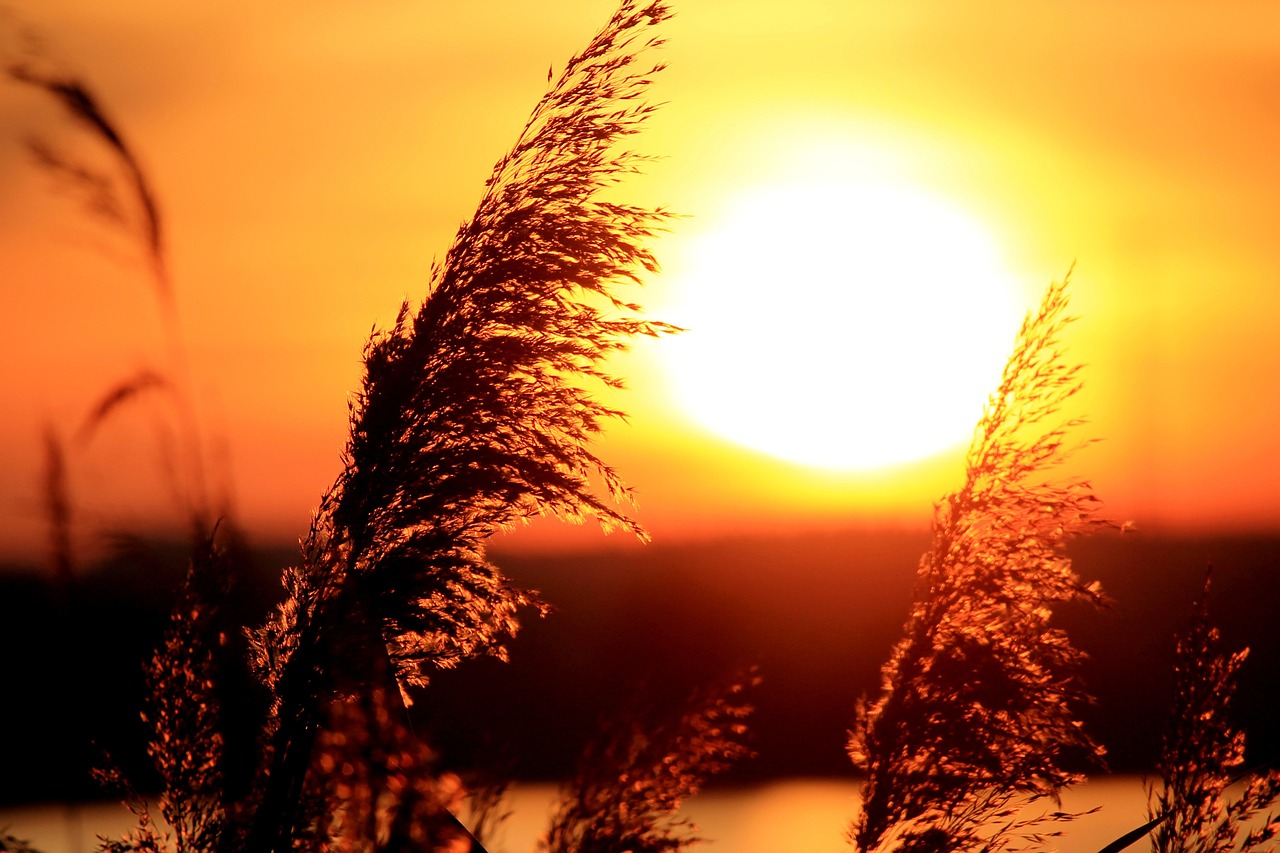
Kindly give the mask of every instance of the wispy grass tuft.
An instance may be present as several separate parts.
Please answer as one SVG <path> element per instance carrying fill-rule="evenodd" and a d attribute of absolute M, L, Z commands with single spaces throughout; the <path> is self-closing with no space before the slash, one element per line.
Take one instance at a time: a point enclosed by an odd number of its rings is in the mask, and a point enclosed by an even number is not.
<path fill-rule="evenodd" d="M 167 267 L 162 220 L 156 198 L 141 164 L 117 123 L 112 120 L 85 83 L 71 76 L 42 69 L 33 61 L 20 61 L 9 64 L 8 73 L 13 79 L 42 89 L 65 108 L 65 112 L 114 153 L 125 175 L 129 195 L 137 212 L 133 224 L 127 212 L 131 205 L 115 188 L 117 183 L 111 174 L 92 169 L 61 154 L 45 140 L 30 140 L 28 146 L 39 163 L 48 170 L 65 178 L 82 191 L 91 212 L 125 228 L 133 227 L 145 250 L 158 294 L 167 311 L 174 311 L 173 290 Z"/>
<path fill-rule="evenodd" d="M 365 350 L 365 377 L 351 410 L 351 430 L 342 473 L 322 500 L 298 566 L 286 576 L 287 601 L 254 639 L 255 667 L 276 698 L 270 761 L 262 778 L 264 793 L 248 846 L 281 851 L 291 835 L 322 702 L 335 695 L 386 688 L 367 674 L 382 673 L 406 686 L 425 684 L 433 670 L 482 654 L 504 657 L 521 606 L 536 604 L 535 595 L 515 587 L 484 555 L 487 538 L 540 513 L 578 521 L 589 518 L 642 535 L 642 529 L 612 502 L 630 495 L 615 472 L 595 455 L 589 443 L 608 420 L 622 414 L 598 402 L 588 385 L 621 386 L 603 362 L 638 335 L 660 335 L 673 327 L 640 318 L 638 306 L 620 299 L 614 290 L 658 268 L 645 243 L 668 217 L 664 212 L 603 201 L 601 192 L 637 167 L 638 157 L 617 148 L 653 111 L 641 96 L 659 65 L 636 69 L 639 51 L 661 42 L 645 33 L 668 17 L 666 6 L 625 1 L 538 104 L 515 145 L 496 165 L 474 217 L 460 228 L 420 307 L 403 304 L 393 328 L 374 336 Z M 602 482 L 607 495 L 597 495 L 592 480 Z"/>
<path fill-rule="evenodd" d="M 1039 825 L 1070 817 L 1054 810 L 1030 822 L 1015 817 L 1023 804 L 1056 794 L 1082 777 L 1067 766 L 1070 759 L 1100 759 L 1103 749 L 1080 727 L 1071 710 L 1087 698 L 1073 675 L 1083 656 L 1051 622 L 1054 609 L 1067 603 L 1103 604 L 1100 586 L 1081 582 L 1061 548 L 1068 538 L 1110 524 L 1099 516 L 1099 501 L 1086 481 L 1050 481 L 1048 472 L 1069 453 L 1068 432 L 1077 422 L 1056 420 L 1062 405 L 1080 389 L 1079 367 L 1064 360 L 1060 336 L 1068 320 L 1066 282 L 1050 285 L 1038 310 L 1025 319 L 998 389 L 990 398 L 968 453 L 965 483 L 936 506 L 932 549 L 921 558 L 914 603 L 902 637 L 883 670 L 881 696 L 859 705 L 847 748 L 856 768 L 865 774 L 862 809 L 850 835 L 859 850 L 1003 850 L 1019 839 L 1040 843 Z"/>
<path fill-rule="evenodd" d="M 314 815 L 307 831 L 293 841 L 305 840 L 315 849 L 344 853 L 412 850 L 435 851 L 471 850 L 471 837 L 453 815 L 461 806 L 465 791 L 456 775 L 436 772 L 434 753 L 401 721 L 399 698 L 378 687 L 353 700 L 340 699 L 329 702 L 313 760 L 307 793 Z"/>
<path fill-rule="evenodd" d="M 431 672 L 481 654 L 504 657 L 522 606 L 542 607 L 534 593 L 516 588 L 484 555 L 489 536 L 542 513 L 645 535 L 620 504 L 631 497 L 618 475 L 595 454 L 590 442 L 618 412 L 597 400 L 598 389 L 622 386 L 605 361 L 639 335 L 658 336 L 675 328 L 642 318 L 639 307 L 616 294 L 658 267 L 645 243 L 668 221 L 667 212 L 604 200 L 605 193 L 644 160 L 620 146 L 653 112 L 642 96 L 660 65 L 638 65 L 639 54 L 662 43 L 652 29 L 670 16 L 665 4 L 622 1 L 608 22 L 549 88 L 511 150 L 496 164 L 474 217 L 461 227 L 419 306 L 404 303 L 392 329 L 376 334 L 365 349 L 365 376 L 350 411 L 351 431 L 339 477 L 321 501 L 297 567 L 285 572 L 286 601 L 251 638 L 253 665 L 270 697 L 263 724 L 261 765 L 250 795 L 240 798 L 226 778 L 214 673 L 225 634 L 212 626 L 224 592 L 221 554 L 213 543 L 195 418 L 183 392 L 187 385 L 159 206 L 136 153 L 84 83 L 32 61 L 9 64 L 10 77 L 48 93 L 114 158 L 119 171 L 84 166 L 38 140 L 30 145 L 39 165 L 82 190 L 92 212 L 138 238 L 168 322 L 173 370 L 145 369 L 108 390 L 85 422 L 87 438 L 116 410 L 155 390 L 170 391 L 183 421 L 184 459 L 193 464 L 190 498 L 194 533 L 191 573 L 148 673 L 151 756 L 164 786 L 157 806 L 170 830 L 161 831 L 145 800 L 129 795 L 139 823 L 129 837 L 104 843 L 107 850 L 427 849 L 468 839 L 449 813 L 460 793 L 430 768 L 428 751 L 402 725 L 406 687 L 425 684 Z M 104 775 L 129 793 L 128 781 L 109 771 Z"/>
<path fill-rule="evenodd" d="M 149 805 L 120 773 L 111 767 L 98 774 L 103 782 L 123 791 L 140 824 L 126 837 L 105 843 L 103 849 L 116 852 L 153 850 L 208 851 L 224 849 L 229 840 L 228 802 L 218 684 L 220 679 L 217 650 L 226 641 L 218 605 L 225 598 L 231 578 L 227 551 L 210 539 L 194 550 L 189 570 L 159 647 L 145 669 L 148 704 L 142 716 L 152 733 L 147 750 L 162 783 L 157 806 L 169 830 L 162 830 L 150 815 Z"/>
<path fill-rule="evenodd" d="M 162 391 L 177 393 L 168 377 L 152 368 L 144 368 L 135 372 L 133 376 L 120 381 L 103 393 L 84 419 L 75 436 L 79 443 L 87 443 L 112 414 L 144 394 Z"/>
<path fill-rule="evenodd" d="M 38 165 L 79 192 L 92 215 L 125 233 L 139 249 L 158 302 L 166 341 L 168 365 L 163 369 L 146 367 L 111 387 L 91 409 L 76 437 L 83 444 L 113 412 L 150 391 L 165 390 L 178 426 L 179 453 L 164 460 L 173 491 L 186 513 L 196 549 L 215 526 L 215 510 L 210 499 L 206 461 L 194 405 L 174 286 L 170 273 L 162 211 L 143 164 L 121 128 L 86 82 L 55 67 L 32 34 L 24 33 L 24 40 L 33 46 L 19 59 L 4 58 L 9 78 L 47 93 L 94 143 L 111 153 L 115 169 L 93 166 L 64 154 L 49 140 L 32 137 L 26 143 Z"/>
<path fill-rule="evenodd" d="M 752 710 L 741 694 L 760 681 L 753 673 L 724 687 L 695 693 L 677 719 L 663 723 L 637 715 L 621 719 L 584 753 L 574 779 L 565 787 L 546 836 L 538 846 L 541 853 L 653 853 L 681 850 L 699 841 L 696 827 L 677 815 L 682 802 L 698 793 L 707 780 L 752 753 L 745 744 L 745 719 Z"/>
<path fill-rule="evenodd" d="M 1223 651 L 1220 633 L 1209 616 L 1210 572 L 1206 572 L 1204 587 L 1196 601 L 1188 624 L 1176 637 L 1174 694 L 1171 714 L 1162 741 L 1159 784 L 1148 789 L 1148 816 L 1163 819 L 1152 835 L 1152 853 L 1245 853 L 1266 848 L 1280 830 L 1280 816 L 1268 815 L 1257 827 L 1246 827 L 1255 816 L 1273 807 L 1280 795 L 1280 769 L 1258 774 L 1242 772 L 1245 761 L 1245 734 L 1229 720 L 1238 672 L 1248 656 L 1248 648 L 1230 653 Z M 1244 782 L 1234 796 L 1227 796 L 1230 786 Z"/>

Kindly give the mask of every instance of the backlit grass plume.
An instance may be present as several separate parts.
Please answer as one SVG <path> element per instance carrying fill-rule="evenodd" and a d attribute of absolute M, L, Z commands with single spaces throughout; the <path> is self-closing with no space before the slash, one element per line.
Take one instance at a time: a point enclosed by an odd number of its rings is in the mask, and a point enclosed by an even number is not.
<path fill-rule="evenodd" d="M 314 755 L 307 799 L 315 808 L 316 820 L 310 828 L 316 835 L 304 847 L 336 853 L 370 853 L 374 851 L 464 851 L 473 849 L 467 832 L 453 815 L 461 807 L 464 791 L 456 775 L 437 772 L 434 753 L 406 727 L 398 697 L 377 687 L 354 700 L 340 698 L 329 703 Z"/>
<path fill-rule="evenodd" d="M 741 694 L 760 681 L 753 673 L 719 688 L 694 694 L 679 717 L 664 724 L 634 716 L 616 722 L 612 734 L 588 746 L 571 783 L 564 788 L 548 832 L 539 845 L 539 853 L 658 853 L 681 850 L 699 841 L 696 827 L 676 815 L 683 801 L 697 794 L 707 780 L 751 752 L 743 743 L 746 731 L 745 719 L 751 710 Z"/>
<path fill-rule="evenodd" d="M 218 688 L 219 668 L 215 652 L 224 640 L 218 603 L 224 600 L 230 581 L 229 555 L 211 539 L 193 548 L 190 568 L 160 644 L 146 668 L 148 706 L 142 717 L 151 732 L 148 752 L 162 784 L 157 803 L 166 831 L 152 816 L 147 802 L 118 770 L 111 768 L 96 773 L 101 782 L 125 792 L 127 805 L 139 820 L 135 828 L 123 838 L 103 841 L 101 849 L 112 853 L 131 851 L 208 851 L 226 849 L 231 840 L 227 813 L 229 808 Z"/>
<path fill-rule="evenodd" d="M 370 672 L 420 686 L 432 670 L 480 654 L 505 655 L 505 642 L 517 629 L 516 609 L 532 600 L 485 558 L 485 541 L 495 532 L 542 513 L 642 532 L 611 500 L 628 495 L 616 474 L 591 451 L 589 441 L 617 412 L 591 396 L 592 381 L 619 387 L 603 360 L 638 335 L 658 335 L 673 327 L 639 318 L 637 306 L 618 299 L 613 290 L 657 268 L 645 242 L 665 220 L 665 212 L 604 201 L 601 192 L 637 167 L 637 157 L 617 148 L 654 109 L 640 97 L 659 65 L 636 70 L 639 49 L 660 43 L 645 32 L 669 16 L 665 5 L 625 2 L 540 101 L 513 148 L 497 162 L 474 217 L 460 228 L 420 307 L 404 304 L 392 329 L 374 336 L 365 351 L 365 377 L 353 407 L 343 471 L 322 501 L 298 567 L 287 576 L 288 599 L 255 640 L 257 669 L 275 695 L 277 716 L 261 816 L 248 847 L 280 850 L 289 830 L 319 720 L 317 702 L 336 692 L 367 690 Z M 609 493 L 596 494 L 593 478 Z"/>
<path fill-rule="evenodd" d="M 1280 830 L 1280 817 L 1271 814 L 1261 824 L 1246 831 L 1246 823 L 1280 799 L 1280 770 L 1258 775 L 1239 774 L 1245 760 L 1245 734 L 1229 721 L 1238 671 L 1249 653 L 1247 648 L 1229 654 L 1223 651 L 1220 633 L 1210 620 L 1208 606 L 1210 578 L 1207 573 L 1204 588 L 1195 604 L 1190 622 L 1176 637 L 1174 699 L 1170 719 L 1162 740 L 1159 787 L 1149 791 L 1148 816 L 1163 819 L 1152 835 L 1152 853 L 1246 853 L 1264 848 Z M 1229 798 L 1227 788 L 1247 777 L 1243 787 Z"/>
<path fill-rule="evenodd" d="M 488 651 L 500 653 L 515 607 L 525 600 L 484 557 L 484 543 L 491 534 L 536 514 L 552 513 L 576 520 L 589 517 L 639 533 L 640 528 L 590 486 L 596 475 L 614 498 L 627 494 L 616 474 L 592 453 L 588 440 L 618 413 L 594 399 L 582 380 L 621 384 L 603 368 L 602 359 L 637 335 L 655 335 L 671 327 L 635 317 L 638 307 L 614 297 L 614 286 L 657 268 L 644 243 L 666 214 L 602 201 L 598 193 L 634 166 L 635 156 L 614 151 L 619 138 L 634 132 L 652 108 L 637 99 L 656 67 L 634 73 L 634 39 L 667 16 L 665 6 L 624 4 L 539 104 L 514 148 L 498 162 L 474 218 L 460 229 L 420 308 L 403 305 L 393 329 L 375 336 L 365 351 L 365 379 L 353 409 L 344 470 L 322 503 L 296 590 L 299 607 L 308 593 L 360 586 L 360 599 L 390 644 L 399 677 L 421 684 L 430 668 Z M 270 630 L 263 635 L 264 663 L 272 670 L 284 663 L 271 657 L 282 650 Z M 322 615 L 309 610 L 286 621 L 313 623 Z"/>
<path fill-rule="evenodd" d="M 1046 481 L 1047 471 L 1068 453 L 1067 430 L 1076 424 L 1056 422 L 1061 405 L 1079 389 L 1078 368 L 1062 359 L 1060 335 L 1067 322 L 1065 281 L 1050 286 L 1038 310 L 1025 319 L 998 389 L 990 398 L 968 454 L 965 483 L 936 506 L 932 550 L 924 555 L 919 568 L 913 606 L 902 637 L 884 668 L 882 694 L 873 702 L 861 702 L 847 748 L 856 767 L 866 775 L 862 810 L 850 834 L 859 850 L 1001 850 L 1016 837 L 1035 838 L 1035 824 L 1016 823 L 1015 809 L 1029 799 L 1053 795 L 1079 778 L 1062 761 L 1071 752 L 1100 757 L 1101 749 L 1081 728 L 1070 709 L 1084 697 L 1072 674 L 1082 656 L 1050 621 L 1055 607 L 1068 602 L 1102 603 L 1100 587 L 1080 581 L 1062 550 L 1066 538 L 1106 524 L 1096 513 L 1100 503 L 1086 481 Z"/>

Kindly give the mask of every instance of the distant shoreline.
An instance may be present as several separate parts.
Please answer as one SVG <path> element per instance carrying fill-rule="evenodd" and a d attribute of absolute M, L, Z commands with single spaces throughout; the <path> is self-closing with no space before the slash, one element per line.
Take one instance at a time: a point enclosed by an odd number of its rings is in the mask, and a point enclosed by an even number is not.
<path fill-rule="evenodd" d="M 414 708 L 414 724 L 451 765 L 509 767 L 515 778 L 536 781 L 567 776 L 585 737 L 632 696 L 670 702 L 737 667 L 757 665 L 764 681 L 752 696 L 751 743 L 758 757 L 737 767 L 727 781 L 748 786 L 779 778 L 844 776 L 853 772 L 842 748 L 856 698 L 878 684 L 879 668 L 901 628 L 925 535 L 906 531 L 854 531 L 828 535 L 742 538 L 563 554 L 493 554 L 515 583 L 536 589 L 556 609 L 546 619 L 528 618 L 512 647 L 510 664 L 484 659 L 438 675 Z M 78 575 L 65 612 L 38 573 L 0 571 L 0 598 L 7 612 L 0 629 L 0 677 L 13 697 L 10 728 L 0 739 L 8 773 L 0 781 L 0 804 L 99 796 L 87 773 L 99 746 L 146 779 L 140 708 L 142 663 L 154 644 L 186 561 L 183 547 L 138 543 L 112 560 Z M 1280 536 L 1169 536 L 1140 532 L 1078 540 L 1070 549 L 1082 578 L 1100 580 L 1115 603 L 1107 613 L 1067 612 L 1060 622 L 1090 657 L 1082 677 L 1099 702 L 1083 712 L 1092 731 L 1107 745 L 1112 770 L 1137 773 L 1152 766 L 1171 691 L 1172 634 L 1185 620 L 1209 562 L 1214 566 L 1214 614 L 1229 648 L 1253 648 L 1241 674 L 1236 717 L 1249 735 L 1250 762 L 1268 766 L 1280 762 L 1280 738 L 1272 712 L 1280 702 L 1280 637 L 1272 628 L 1280 595 Z M 295 556 L 293 546 L 255 549 L 252 570 L 237 586 L 227 607 L 235 624 L 255 624 L 279 593 L 279 570 Z M 231 723 L 254 687 L 242 672 L 227 689 Z"/>

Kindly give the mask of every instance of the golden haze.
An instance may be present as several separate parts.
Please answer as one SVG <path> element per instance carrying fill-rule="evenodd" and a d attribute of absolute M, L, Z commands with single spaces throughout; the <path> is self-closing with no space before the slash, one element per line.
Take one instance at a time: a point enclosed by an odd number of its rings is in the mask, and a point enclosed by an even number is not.
<path fill-rule="evenodd" d="M 1271 84 L 1280 68 L 1280 13 L 1272 3 L 1234 3 L 1228 11 L 1192 2 L 900 4 L 702 0 L 678 5 L 654 98 L 667 103 L 636 147 L 663 156 L 619 194 L 691 215 L 655 248 L 670 270 L 638 295 L 656 317 L 679 302 L 677 271 L 726 198 L 768 182 L 814 146 L 858 158 L 863 170 L 900 177 L 962 208 L 993 234 L 1028 304 L 1075 261 L 1071 353 L 1089 364 L 1079 408 L 1101 441 L 1076 457 L 1114 513 L 1149 527 L 1275 527 L 1280 520 L 1280 456 L 1274 453 L 1278 363 L 1272 327 L 1280 311 L 1280 249 L 1272 227 L 1280 210 L 1279 120 Z M 360 349 L 372 326 L 389 324 L 402 297 L 421 298 L 430 266 L 473 207 L 492 162 L 514 138 L 546 79 L 601 23 L 613 6 L 602 0 L 379 5 L 285 2 L 194 11 L 156 2 L 94 4 L 49 0 L 17 9 L 101 96 L 148 166 L 164 207 L 193 383 L 215 466 L 255 535 L 295 537 L 337 469 L 349 393 L 358 385 Z M 165 355 L 157 310 L 127 243 L 90 220 L 29 161 L 21 140 L 33 131 L 76 151 L 76 131 L 39 95 L 7 83 L 0 90 L 0 246 L 7 281 L 0 291 L 7 404 L 0 428 L 2 547 L 36 553 L 42 546 L 40 430 L 50 421 L 68 436 L 104 388 Z M 959 448 L 899 469 L 845 474 L 788 464 L 729 444 L 696 425 L 675 400 L 657 354 L 661 340 L 629 356 L 620 367 L 633 387 L 619 401 L 633 416 L 605 437 L 602 451 L 638 489 L 641 518 L 662 538 L 866 524 L 924 525 L 932 502 L 959 478 Z M 163 406 L 137 405 L 72 453 L 70 483 L 85 531 L 173 517 L 155 436 L 167 425 Z M 538 524 L 523 542 L 599 544 L 599 535 Z"/>

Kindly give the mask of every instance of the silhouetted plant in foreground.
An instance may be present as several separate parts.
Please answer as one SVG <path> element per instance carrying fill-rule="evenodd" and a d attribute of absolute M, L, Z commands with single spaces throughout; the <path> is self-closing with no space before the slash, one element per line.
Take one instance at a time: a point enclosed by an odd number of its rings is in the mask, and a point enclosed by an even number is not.
<path fill-rule="evenodd" d="M 265 624 L 250 633 L 251 665 L 266 694 L 253 779 L 231 779 L 218 696 L 227 632 L 221 612 L 233 568 L 198 478 L 189 494 L 193 541 L 189 571 L 160 645 L 147 667 L 149 753 L 159 777 L 158 818 L 118 771 L 100 775 L 124 790 L 138 825 L 106 851 L 467 850 L 473 839 L 454 817 L 468 792 L 404 722 L 409 688 L 423 688 L 435 671 L 484 654 L 504 658 L 523 608 L 544 609 L 535 592 L 519 589 L 485 556 L 488 537 L 542 513 L 645 534 L 617 504 L 630 496 L 617 475 L 590 449 L 593 436 L 621 413 L 598 402 L 591 385 L 621 386 L 604 361 L 637 337 L 673 332 L 615 293 L 657 266 L 645 243 L 666 222 L 666 212 L 603 201 L 600 192 L 637 167 L 640 158 L 617 148 L 652 112 L 641 96 L 660 65 L 635 69 L 640 52 L 661 42 L 644 34 L 670 16 L 664 4 L 626 1 L 538 104 L 514 147 L 498 161 L 474 217 L 460 229 L 420 306 L 403 305 L 393 326 L 368 342 L 341 472 L 320 503 L 296 566 L 284 572 L 285 599 Z M 851 839 L 861 851 L 1000 851 L 1055 835 L 1048 825 L 1077 815 L 1022 810 L 1082 778 L 1076 767 L 1103 754 L 1073 716 L 1086 697 L 1075 676 L 1082 657 L 1051 619 L 1062 604 L 1102 605 L 1102 590 L 1079 579 L 1062 547 L 1070 537 L 1109 526 L 1087 481 L 1046 479 L 1070 449 L 1059 411 L 1081 384 L 1060 351 L 1067 301 L 1065 283 L 1053 285 L 1021 328 L 1013 354 L 976 430 L 962 486 L 936 506 L 932 549 L 922 557 L 906 631 L 884 668 L 881 695 L 860 704 L 847 750 L 867 779 Z M 686 711 L 666 723 L 635 717 L 587 750 L 540 843 L 543 853 L 655 853 L 682 849 L 700 839 L 677 810 L 712 777 L 746 754 L 744 691 L 755 676 L 695 696 Z M 1224 717 L 1244 652 L 1224 656 L 1207 617 L 1207 584 L 1191 625 L 1178 641 L 1178 694 L 1148 823 L 1106 848 L 1119 851 L 1158 824 L 1155 853 L 1231 853 L 1248 821 L 1280 796 L 1280 772 L 1251 778 L 1236 798 L 1223 802 L 1243 755 L 1243 737 Z M 167 312 L 173 305 L 156 200 L 132 151 L 83 84 L 20 64 L 10 74 L 55 96 L 119 158 L 137 216 L 136 231 Z M 100 214 L 127 226 L 126 205 L 110 179 L 35 145 L 41 164 L 79 184 Z M 48 488 L 59 576 L 70 575 L 69 509 L 61 444 L 50 437 Z M 149 390 L 173 390 L 167 373 L 146 369 L 107 392 L 86 422 L 87 435 L 120 405 Z M 474 798 L 484 835 L 504 816 L 500 784 Z M 1246 832 L 1239 850 L 1254 851 L 1275 837 L 1280 821 Z M 0 850 L 30 850 L 24 841 L 0 834 Z M 193 425 L 187 453 L 199 451 Z"/>
<path fill-rule="evenodd" d="M 550 828 L 539 849 L 547 853 L 655 853 L 680 850 L 698 841 L 697 828 L 675 815 L 683 801 L 695 795 L 707 780 L 750 752 L 742 741 L 746 730 L 744 720 L 751 710 L 740 694 L 759 680 L 753 675 L 729 684 L 724 690 L 705 691 L 694 696 L 680 717 L 664 724 L 637 717 L 617 721 L 613 734 L 587 747 L 573 781 L 564 789 Z"/>
<path fill-rule="evenodd" d="M 1068 453 L 1067 431 L 1074 423 L 1053 421 L 1063 403 L 1079 389 L 1078 367 L 1063 361 L 1059 336 L 1067 323 L 1065 282 L 1050 286 L 1039 308 L 1025 319 L 998 389 L 990 398 L 968 454 L 965 483 L 936 507 L 932 550 L 921 558 L 914 603 L 902 637 L 884 668 L 881 696 L 859 705 L 848 748 L 855 766 L 866 774 L 862 809 L 850 836 L 860 850 L 1001 850 L 1018 838 L 1038 841 L 1041 824 L 1071 817 L 1057 811 L 1029 821 L 1015 816 L 1026 802 L 1055 795 L 1082 777 L 1064 763 L 1068 756 L 1100 759 L 1102 751 L 1074 718 L 1072 708 L 1086 698 L 1073 676 L 1082 656 L 1050 621 L 1056 607 L 1070 602 L 1103 603 L 1100 587 L 1080 581 L 1061 547 L 1068 538 L 1109 524 L 1098 515 L 1099 502 L 1085 481 L 1051 482 L 1045 473 Z"/>
<path fill-rule="evenodd" d="M 158 808 L 172 835 L 161 829 L 150 816 L 148 806 L 120 773 L 110 767 L 98 775 L 109 786 L 123 789 L 140 824 L 123 840 L 104 842 L 104 849 L 114 851 L 175 849 L 180 851 L 215 850 L 221 841 L 228 801 L 224 764 L 224 746 L 217 693 L 219 674 L 215 653 L 223 639 L 217 604 L 224 599 L 229 581 L 226 553 L 211 539 L 194 549 L 190 568 L 161 643 L 146 669 L 148 705 L 142 716 L 152 730 L 148 751 L 162 783 Z"/>
<path fill-rule="evenodd" d="M 605 202 L 597 194 L 636 165 L 636 157 L 616 150 L 617 140 L 634 132 L 653 109 L 638 98 L 658 67 L 633 72 L 636 38 L 669 15 L 664 5 L 624 2 L 598 36 L 573 60 L 537 107 L 513 149 L 497 163 L 475 216 L 460 229 L 420 308 L 403 305 L 394 327 L 373 339 L 365 351 L 366 376 L 353 410 L 343 473 L 321 503 L 299 567 L 286 576 L 287 602 L 255 638 L 255 667 L 275 695 L 269 764 L 262 778 L 263 797 L 247 842 L 252 849 L 282 849 L 296 829 L 292 806 L 298 800 L 317 725 L 318 702 L 344 692 L 426 683 L 430 670 L 485 653 L 505 657 L 505 642 L 517 629 L 516 609 L 536 600 L 513 586 L 485 557 L 485 542 L 493 533 L 542 513 L 640 531 L 640 527 L 592 491 L 590 477 L 598 476 L 614 499 L 628 495 L 615 473 L 589 450 L 589 439 L 618 414 L 593 398 L 583 382 L 622 383 L 603 368 L 603 359 L 637 335 L 659 335 L 672 327 L 637 317 L 638 307 L 616 298 L 613 288 L 657 267 L 644 242 L 665 217 L 662 212 Z M 386 673 L 387 683 L 360 683 L 369 671 Z"/>
<path fill-rule="evenodd" d="M 1229 654 L 1223 651 L 1220 634 L 1209 618 L 1210 575 L 1206 574 L 1205 583 L 1186 628 L 1176 637 L 1174 694 L 1171 715 L 1163 739 L 1159 764 L 1160 786 L 1149 788 L 1149 815 L 1164 819 L 1152 834 L 1152 853 L 1247 853 L 1263 847 L 1280 832 L 1280 818 L 1269 814 L 1260 826 L 1246 827 L 1253 817 L 1272 807 L 1280 796 L 1280 769 L 1261 774 L 1241 773 L 1245 758 L 1245 734 L 1229 720 L 1238 671 L 1249 653 L 1247 648 Z M 1242 788 L 1228 798 L 1228 788 L 1243 781 Z"/>
<path fill-rule="evenodd" d="M 211 498 L 198 419 L 191 400 L 187 361 L 167 254 L 164 222 L 158 200 L 142 164 L 118 123 L 113 120 L 86 83 L 51 67 L 47 58 L 33 54 L 14 59 L 5 56 L 8 77 L 47 93 L 84 133 L 111 154 L 115 169 L 88 165 L 61 152 L 56 145 L 38 137 L 27 138 L 27 146 L 40 167 L 68 184 L 81 195 L 89 212 L 124 234 L 145 265 L 155 293 L 166 338 L 168 366 L 146 366 L 111 386 L 95 403 L 76 432 L 72 447 L 83 448 L 116 411 L 144 396 L 159 393 L 170 403 L 177 426 L 177 448 L 170 448 L 164 437 L 156 443 L 171 451 L 163 461 L 175 493 L 180 500 L 197 552 L 214 526 L 215 509 Z M 69 488 L 66 475 L 66 448 L 54 430 L 47 429 L 46 456 L 49 472 L 47 486 L 56 570 L 70 582 L 72 545 Z"/>
<path fill-rule="evenodd" d="M 404 725 L 398 696 L 376 687 L 353 700 L 342 698 L 329 702 L 312 761 L 307 800 L 316 808 L 315 821 L 307 826 L 316 846 L 335 851 L 398 850 L 470 850 L 470 837 L 453 816 L 462 804 L 464 792 L 457 775 L 437 771 L 432 751 Z"/>
<path fill-rule="evenodd" d="M 393 719 L 403 712 L 402 689 L 426 684 L 432 670 L 486 653 L 504 658 L 521 605 L 541 606 L 533 593 L 518 589 L 484 556 L 488 537 L 539 514 L 644 533 L 614 502 L 630 497 L 617 475 L 589 448 L 592 437 L 621 412 L 599 403 L 590 385 L 622 386 L 604 362 L 638 335 L 661 335 L 675 328 L 645 319 L 614 291 L 658 267 L 645 243 L 668 217 L 664 211 L 604 201 L 601 192 L 637 168 L 642 158 L 618 148 L 654 109 L 641 98 L 660 65 L 636 69 L 638 53 L 661 42 L 644 33 L 670 16 L 665 4 L 622 1 L 614 15 L 539 102 L 514 147 L 497 162 L 475 216 L 460 229 L 420 306 L 403 305 L 394 326 L 369 342 L 342 472 L 321 502 L 297 567 L 285 573 L 286 600 L 268 623 L 252 635 L 252 664 L 270 696 L 262 743 L 264 759 L 248 801 L 231 803 L 223 772 L 208 618 L 218 600 L 215 545 L 197 536 L 191 576 L 149 673 L 151 754 L 165 786 L 159 806 L 174 835 L 162 834 L 140 800 L 138 829 L 107 849 L 251 850 L 432 848 L 453 843 L 457 831 L 431 829 L 456 795 L 429 771 L 428 750 Z M 140 237 L 166 308 L 173 304 L 155 198 L 129 146 L 82 83 L 18 64 L 10 74 L 53 95 L 117 155 L 141 214 Z M 43 165 L 75 180 L 112 221 L 126 222 L 112 182 L 37 146 Z M 137 390 L 127 383 L 106 397 L 108 409 Z"/>

